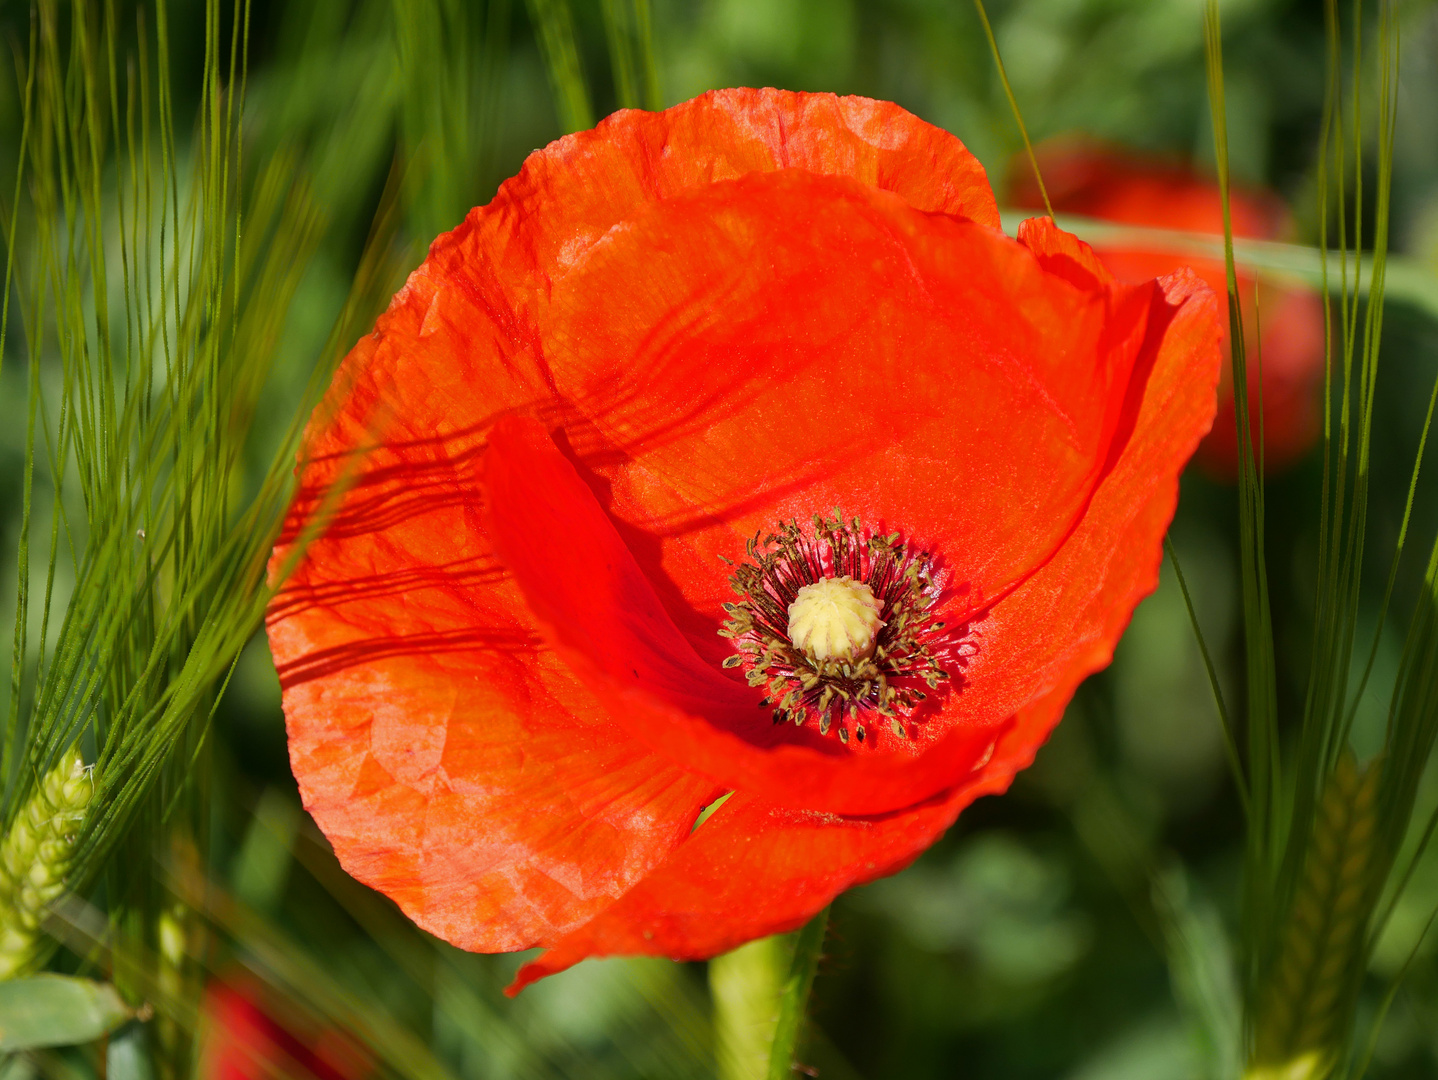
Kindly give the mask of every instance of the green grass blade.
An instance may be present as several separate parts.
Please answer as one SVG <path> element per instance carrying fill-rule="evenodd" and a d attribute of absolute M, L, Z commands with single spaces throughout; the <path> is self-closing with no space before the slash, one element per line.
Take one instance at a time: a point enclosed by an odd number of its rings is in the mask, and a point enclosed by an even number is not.
<path fill-rule="evenodd" d="M 594 125 L 594 115 L 582 69 L 568 0 L 527 0 L 527 5 L 547 68 L 560 124 L 565 133 L 588 129 Z"/>
<path fill-rule="evenodd" d="M 639 76 L 632 41 L 633 34 L 626 0 L 601 0 L 601 8 L 617 100 L 622 108 L 639 108 L 642 102 Z"/>
<path fill-rule="evenodd" d="M 1276 945 L 1271 932 L 1285 899 L 1274 892 L 1279 863 L 1283 862 L 1282 766 L 1278 730 L 1275 664 L 1265 558 L 1263 484 L 1251 435 L 1245 343 L 1233 248 L 1220 18 L 1217 3 L 1211 0 L 1205 5 L 1205 48 L 1216 165 L 1224 214 L 1224 256 L 1228 288 L 1229 333 L 1240 468 L 1238 482 L 1240 571 L 1245 650 L 1248 805 L 1249 809 L 1245 851 L 1243 910 L 1245 991 L 1250 1015 Z"/>
<path fill-rule="evenodd" d="M 1006 71 L 998 45 L 983 0 L 974 0 L 976 10 L 981 22 L 997 71 L 1013 116 L 1016 123 L 1048 216 L 1055 217 L 1028 132 Z"/>
<path fill-rule="evenodd" d="M 1222 727 L 1226 757 L 1246 816 L 1252 814 L 1248 802 L 1248 783 L 1238 747 L 1238 735 L 1227 707 L 1214 665 L 1182 569 L 1170 538 L 1165 536 L 1164 546 L 1175 574 L 1198 646 Z"/>

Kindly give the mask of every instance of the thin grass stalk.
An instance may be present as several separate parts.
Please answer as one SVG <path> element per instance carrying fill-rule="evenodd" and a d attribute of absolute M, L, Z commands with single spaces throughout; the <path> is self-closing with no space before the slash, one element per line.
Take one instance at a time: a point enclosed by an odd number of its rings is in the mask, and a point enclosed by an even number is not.
<path fill-rule="evenodd" d="M 420 3 L 396 0 L 391 9 L 397 47 L 397 69 L 401 74 L 401 132 L 406 164 L 404 183 L 410 221 L 417 240 L 426 244 L 432 236 L 455 227 L 472 202 L 466 187 L 471 175 L 468 133 L 472 74 L 479 66 L 471 59 L 468 5 L 447 0 L 430 0 Z"/>
<path fill-rule="evenodd" d="M 779 1008 L 769 1060 L 768 1080 L 789 1080 L 796 1068 L 795 1057 L 799 1043 L 802 1026 L 807 1015 L 808 1003 L 827 931 L 830 910 L 827 906 L 797 932 L 787 974 L 780 988 Z"/>
<path fill-rule="evenodd" d="M 302 406 L 252 500 L 238 515 L 230 503 L 243 443 L 289 303 L 324 224 L 304 184 L 269 167 L 244 210 L 238 132 L 248 7 L 235 8 L 229 51 L 220 53 L 219 3 L 207 6 L 203 87 L 190 153 L 176 140 L 163 6 L 153 32 L 161 71 L 152 96 L 145 21 L 121 88 L 112 3 L 99 15 L 77 2 L 68 42 L 62 42 L 56 2 L 38 6 L 26 76 L 25 145 L 37 148 L 17 179 L 17 191 L 29 195 L 33 236 L 11 229 L 6 251 L 13 281 L 28 239 L 29 271 L 16 284 L 30 366 L 28 479 L 45 447 L 54 497 L 37 666 L 27 654 L 28 615 L 18 612 L 5 752 L 7 826 L 60 752 L 81 736 L 99 750 L 95 808 L 77 835 L 64 887 L 80 890 L 106 872 L 116 953 L 133 967 L 164 960 L 156 934 L 194 921 L 146 884 L 147 853 L 177 837 L 204 837 L 205 737 L 221 684 L 264 611 L 266 559 L 293 490 L 293 455 L 307 408 Z M 366 255 L 352 306 L 335 332 L 347 343 L 394 284 L 393 268 Z M 67 548 L 77 579 L 56 634 L 48 629 L 56 571 Z M 340 348 L 333 341 L 307 388 L 306 403 L 317 399 Z M 53 354 L 59 365 L 58 413 L 49 405 L 41 370 Z M 28 595 L 31 518 L 27 510 L 21 539 L 22 601 Z M 172 1031 L 163 1067 L 176 1074 L 185 1055 L 182 1034 Z M 74 464 L 82 512 L 73 515 L 65 478 Z M 389 255 L 393 229 L 374 236 L 374 252 Z M 119 241 L 119 281 L 108 278 L 113 240 Z M 171 977 L 186 982 L 195 969 L 171 962 Z M 111 287 L 125 317 L 110 324 Z M 114 178 L 104 177 L 113 134 Z"/>
<path fill-rule="evenodd" d="M 1434 907 L 1416 938 L 1398 973 L 1393 977 L 1378 1006 L 1363 1051 L 1348 1074 L 1358 1080 L 1367 1075 L 1377 1049 L 1379 1034 L 1405 977 L 1418 955 L 1427 935 L 1438 915 L 1438 907 Z"/>
<path fill-rule="evenodd" d="M 1354 403 L 1358 425 L 1354 487 L 1344 554 L 1346 596 L 1340 659 L 1344 665 L 1333 701 L 1338 714 L 1333 720 L 1330 754 L 1348 740 L 1347 714 L 1342 712 L 1348 689 L 1348 676 L 1356 634 L 1366 529 L 1372 419 L 1381 328 L 1382 304 L 1373 298 L 1382 296 L 1385 268 L 1389 189 L 1391 185 L 1390 84 L 1396 59 L 1388 54 L 1388 35 L 1380 36 L 1379 79 L 1379 187 L 1369 301 L 1364 309 L 1362 345 L 1358 376 L 1358 393 Z M 1362 163 L 1360 149 L 1356 146 L 1355 257 L 1360 252 Z M 1361 54 L 1355 51 L 1354 68 L 1355 139 L 1361 131 L 1359 108 L 1360 66 Z M 1361 27 L 1355 27 L 1355 50 L 1361 35 Z M 1355 17 L 1362 11 L 1355 3 Z M 1361 273 L 1362 263 L 1358 262 L 1357 273 Z M 1355 310 L 1358 300 L 1355 286 Z"/>
<path fill-rule="evenodd" d="M 561 127 L 566 134 L 593 127 L 594 116 L 575 38 L 572 15 L 568 0 L 527 0 L 527 5 L 547 68 Z"/>
<path fill-rule="evenodd" d="M 17 750 L 21 735 L 22 681 L 26 654 L 29 606 L 29 532 L 32 510 L 36 407 L 38 396 L 38 364 L 32 359 L 30 366 L 22 488 L 21 514 L 17 548 L 17 597 L 15 622 L 11 643 L 10 698 L 5 718 L 4 741 L 0 749 L 0 784 L 7 793 L 14 784 L 13 776 L 19 765 Z M 2 373 L 9 332 L 11 297 L 15 286 L 16 252 L 19 245 L 19 215 L 32 129 L 38 32 L 37 21 L 32 17 L 24 83 L 21 129 L 15 187 L 6 236 L 6 261 L 4 294 L 0 301 L 0 369 Z M 0 820 L 8 820 L 8 807 L 0 804 Z"/>
<path fill-rule="evenodd" d="M 1246 819 L 1251 817 L 1248 784 L 1238 745 L 1238 736 L 1224 697 L 1217 672 L 1197 617 L 1197 613 L 1176 552 L 1170 538 L 1165 536 L 1164 547 L 1174 571 L 1205 669 L 1209 684 L 1219 715 L 1223 733 L 1225 754 Z"/>
<path fill-rule="evenodd" d="M 640 62 L 643 97 L 643 107 L 653 112 L 665 108 L 654 41 L 652 13 L 649 0 L 633 0 L 638 53 Z"/>
<path fill-rule="evenodd" d="M 506 59 L 511 17 L 511 0 L 490 0 L 487 4 L 477 83 L 478 98 L 477 121 L 473 136 L 478 145 L 476 155 L 476 171 L 486 188 L 498 180 L 495 156 L 496 132 L 500 119 L 505 83 L 503 66 Z"/>
<path fill-rule="evenodd" d="M 983 0 L 973 0 L 1004 92 L 1017 126 L 1048 216 L 1053 219 L 1054 213 L 1021 111 L 1006 72 L 998 45 Z"/>
<path fill-rule="evenodd" d="M 1336 0 L 1326 0 L 1324 10 L 1326 41 L 1326 79 L 1322 129 L 1320 135 L 1317 180 L 1319 206 L 1320 266 L 1324 286 L 1322 293 L 1325 316 L 1325 364 L 1323 406 L 1323 474 L 1320 507 L 1318 566 L 1315 595 L 1315 630 L 1312 651 L 1313 671 L 1326 662 L 1329 651 L 1329 599 L 1337 594 L 1331 582 L 1331 536 L 1336 522 L 1344 469 L 1340 467 L 1339 453 L 1346 445 L 1340 432 L 1335 436 L 1334 425 L 1335 405 L 1332 291 L 1329 281 L 1329 222 L 1327 210 L 1330 204 L 1328 156 L 1331 146 L 1338 157 L 1339 252 L 1342 262 L 1339 290 L 1343 357 L 1350 356 L 1348 332 L 1349 320 L 1344 223 L 1342 148 L 1344 144 L 1341 92 L 1340 44 Z M 1323 685 L 1316 677 L 1308 683 L 1304 708 L 1305 720 L 1322 711 L 1317 696 Z"/>
<path fill-rule="evenodd" d="M 1235 419 L 1239 445 L 1239 544 L 1244 622 L 1249 815 L 1245 860 L 1243 912 L 1246 999 L 1255 1002 L 1272 947 L 1267 929 L 1274 920 L 1272 902 L 1273 858 L 1282 845 L 1282 817 L 1280 805 L 1283 787 L 1277 723 L 1276 678 L 1264 551 L 1263 485 L 1252 440 L 1241 305 L 1233 254 L 1223 76 L 1221 23 L 1217 3 L 1210 0 L 1205 9 L 1205 37 L 1209 93 L 1218 181 L 1224 210 L 1224 237 Z"/>
<path fill-rule="evenodd" d="M 355 1035 L 374 1056 L 396 1075 L 425 1080 L 450 1080 L 452 1074 L 423 1041 L 396 1020 L 379 1003 L 366 999 L 344 980 L 339 978 L 279 929 L 267 923 L 216 888 L 182 866 L 168 865 L 166 881 L 176 894 L 231 935 L 247 943 L 244 964 L 273 982 L 293 988 L 304 988 L 303 1000 L 307 1010 L 338 1022 Z"/>
<path fill-rule="evenodd" d="M 1387 248 L 1391 207 L 1392 161 L 1395 135 L 1398 70 L 1397 20 L 1386 14 L 1392 21 L 1391 35 L 1385 26 L 1380 38 L 1379 65 L 1379 119 L 1378 191 L 1371 279 L 1364 329 L 1364 408 L 1357 469 L 1364 494 L 1358 509 L 1359 527 L 1352 592 L 1354 636 L 1357 628 L 1358 592 L 1362 568 L 1362 525 L 1366 520 L 1366 496 L 1371 460 L 1371 436 L 1384 306 L 1382 300 L 1386 294 Z M 1389 581 L 1382 598 L 1369 657 L 1350 705 L 1340 724 L 1342 742 L 1346 742 L 1369 676 L 1387 614 L 1392 585 L 1405 542 L 1413 498 L 1433 413 L 1432 399 L 1414 460 L 1409 494 L 1391 564 Z M 1352 641 L 1346 650 L 1346 658 L 1352 658 Z M 1433 391 L 1438 396 L 1438 380 Z"/>
<path fill-rule="evenodd" d="M 648 0 L 601 0 L 600 6 L 617 102 L 623 108 L 642 108 L 657 110 L 663 108 L 653 44 L 652 17 Z"/>
<path fill-rule="evenodd" d="M 1438 376 L 1434 382 L 1415 454 L 1397 540 L 1376 617 L 1373 638 L 1359 681 L 1352 695 L 1344 727 L 1350 731 L 1360 703 L 1366 690 L 1376 661 L 1394 590 L 1412 516 L 1420 472 L 1438 400 Z"/>
<path fill-rule="evenodd" d="M 1438 734 L 1438 623 L 1432 585 L 1438 554 L 1436 546 L 1405 646 L 1382 755 L 1360 770 L 1349 743 L 1356 702 L 1349 704 L 1348 685 L 1359 607 L 1386 267 L 1397 92 L 1397 25 L 1392 4 L 1380 4 L 1377 50 L 1378 188 L 1366 308 L 1358 305 L 1363 263 L 1356 255 L 1363 230 L 1361 208 L 1353 209 L 1355 278 L 1348 277 L 1346 238 L 1344 103 L 1339 84 L 1336 4 L 1328 4 L 1330 88 L 1324 137 L 1333 134 L 1332 164 L 1337 174 L 1343 352 L 1341 398 L 1333 407 L 1335 362 L 1330 344 L 1326 378 L 1325 477 L 1313 664 L 1291 784 L 1291 802 L 1270 914 L 1281 920 L 1255 931 L 1256 943 L 1270 952 L 1252 964 L 1259 996 L 1252 997 L 1250 1076 L 1326 1077 L 1348 1059 L 1352 1044 L 1353 1017 L 1367 963 L 1386 915 L 1374 917 L 1385 889 L 1395 897 L 1406 885 L 1413 863 L 1395 878 L 1396 861 L 1410 827 L 1418 783 Z M 1355 44 L 1352 125 L 1356 199 L 1361 198 L 1361 49 Z M 1400 538 L 1381 604 L 1386 614 L 1431 418 L 1431 407 L 1415 462 Z M 1320 154 L 1320 190 L 1327 194 L 1328 150 Z M 1363 694 L 1373 662 L 1371 651 L 1356 693 Z M 1416 849 L 1425 848 L 1435 817 Z"/>
<path fill-rule="evenodd" d="M 642 103 L 638 67 L 632 42 L 633 32 L 630 23 L 631 13 L 626 10 L 629 0 L 601 0 L 601 11 L 617 100 L 621 108 L 639 108 Z"/>

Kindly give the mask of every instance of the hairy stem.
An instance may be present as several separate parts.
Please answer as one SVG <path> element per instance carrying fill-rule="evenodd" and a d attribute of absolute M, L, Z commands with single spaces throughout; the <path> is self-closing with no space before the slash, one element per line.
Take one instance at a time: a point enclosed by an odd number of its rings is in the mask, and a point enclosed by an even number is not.
<path fill-rule="evenodd" d="M 789 1080 L 794 1068 L 794 1057 L 801 1025 L 804 1018 L 822 947 L 826 935 L 830 908 L 826 907 L 798 932 L 788 973 L 780 992 L 778 1017 L 769 1062 L 768 1080 Z"/>

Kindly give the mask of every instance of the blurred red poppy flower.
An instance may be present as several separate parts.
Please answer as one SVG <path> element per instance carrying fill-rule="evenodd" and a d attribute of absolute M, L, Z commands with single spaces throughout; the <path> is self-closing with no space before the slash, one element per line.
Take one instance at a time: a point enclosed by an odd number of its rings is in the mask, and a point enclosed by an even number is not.
<path fill-rule="evenodd" d="M 1187 273 L 1135 286 L 1116 284 L 1084 245 L 1040 219 L 1005 237 L 984 171 L 958 140 L 886 102 L 769 90 L 725 90 L 658 113 L 624 112 L 535 153 L 489 204 L 441 239 L 345 365 L 308 434 L 301 489 L 276 561 L 330 498 L 338 507 L 269 611 L 269 635 L 284 691 L 292 764 L 306 804 L 350 873 L 392 897 L 418 924 L 466 949 L 549 949 L 520 972 L 516 987 L 593 955 L 637 952 L 698 959 L 803 923 L 842 890 L 907 866 L 976 796 L 1004 790 L 1048 735 L 1080 680 L 1106 662 L 1137 601 L 1153 588 L 1181 468 L 1212 420 L 1220 334 L 1211 290 Z M 701 808 L 733 794 L 696 828 Z"/>
<path fill-rule="evenodd" d="M 1261 277 L 1239 265 L 1238 282 L 1247 342 L 1252 436 L 1257 447 L 1261 379 L 1265 471 L 1273 473 L 1291 466 L 1313 447 L 1321 431 L 1321 389 L 1324 366 L 1324 313 L 1320 297 L 1310 289 Z M 1221 196 L 1216 182 L 1199 176 L 1184 166 L 1085 140 L 1069 138 L 1036 147 L 1040 168 L 1054 210 L 1124 224 L 1222 235 L 1224 228 Z M 1098 258 L 1120 281 L 1139 282 L 1170 273 L 1182 266 L 1189 266 L 1214 289 L 1226 309 L 1226 271 L 1222 259 L 1197 259 L 1165 252 L 1104 245 L 1097 249 Z M 1231 366 L 1225 363 L 1220 384 L 1219 404 L 1213 429 L 1200 446 L 1196 459 L 1211 475 L 1232 480 L 1239 470 Z M 1291 228 L 1284 204 L 1268 191 L 1234 188 L 1229 195 L 1234 236 L 1270 240 L 1286 238 Z M 1026 156 L 1010 168 L 1009 202 L 1019 208 L 1043 208 L 1043 202 Z M 1228 324 L 1225 314 L 1223 325 L 1226 356 Z"/>
<path fill-rule="evenodd" d="M 198 1077 L 202 1080 L 262 1080 L 273 1077 L 285 1077 L 291 1080 L 361 1080 L 372 1072 L 358 1048 L 333 1030 L 294 1030 L 275 1019 L 276 1009 L 266 1008 L 262 989 L 244 976 L 228 979 L 216 979 L 207 985 L 201 1007 L 201 1015 Z"/>

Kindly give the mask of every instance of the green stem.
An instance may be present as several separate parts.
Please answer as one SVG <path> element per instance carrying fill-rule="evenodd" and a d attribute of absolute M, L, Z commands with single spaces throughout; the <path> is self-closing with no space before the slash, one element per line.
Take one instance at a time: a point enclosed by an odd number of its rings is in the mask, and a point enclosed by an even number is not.
<path fill-rule="evenodd" d="M 797 936 L 788 974 L 780 989 L 779 1010 L 769 1062 L 768 1080 L 789 1080 L 793 1071 L 794 1058 L 800 1027 L 805 1014 L 827 928 L 830 907 L 826 907 L 800 930 Z"/>
<path fill-rule="evenodd" d="M 1223 235 L 1137 226 L 1059 213 L 1055 224 L 1078 236 L 1100 251 L 1132 249 L 1167 253 L 1179 258 L 1224 260 L 1224 240 Z M 1323 253 L 1318 247 L 1237 237 L 1233 239 L 1236 262 L 1249 271 L 1269 272 L 1279 279 L 1297 279 L 1322 292 L 1332 288 L 1336 295 L 1344 287 L 1341 281 L 1330 282 L 1324 275 Z M 1384 298 L 1413 306 L 1431 317 L 1438 317 L 1438 275 L 1417 259 L 1386 254 L 1382 278 Z M 1360 261 L 1361 271 L 1357 285 L 1350 278 L 1347 287 L 1367 296 L 1375 279 L 1373 257 L 1365 256 Z M 1023 219 L 1033 216 L 1033 211 L 1004 209 L 1002 218 L 1005 230 L 1012 235 Z"/>

